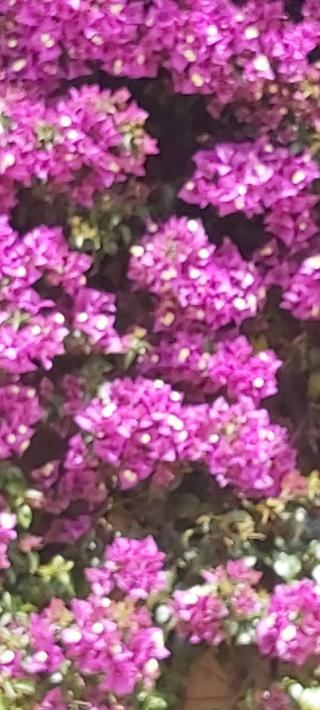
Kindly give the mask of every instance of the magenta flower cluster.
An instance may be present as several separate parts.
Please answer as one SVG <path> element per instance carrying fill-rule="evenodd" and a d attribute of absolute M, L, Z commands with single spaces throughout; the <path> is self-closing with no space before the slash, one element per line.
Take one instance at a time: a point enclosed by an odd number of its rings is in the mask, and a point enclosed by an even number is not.
<path fill-rule="evenodd" d="M 8 680 L 17 677 L 27 678 L 39 674 L 45 674 L 47 678 L 60 674 L 62 679 L 70 667 L 86 679 L 86 703 L 103 709 L 103 699 L 118 697 L 124 699 L 132 694 L 136 685 L 152 688 L 160 674 L 159 662 L 169 656 L 161 628 L 155 624 L 145 603 L 155 591 L 166 588 L 166 579 L 164 569 L 164 554 L 159 551 L 152 536 L 141 541 L 118 538 L 105 550 L 105 567 L 87 569 L 87 576 L 92 590 L 86 599 L 73 599 L 68 609 L 60 599 L 53 599 L 50 604 L 40 612 L 7 620 L 0 633 L 0 666 L 2 674 Z M 41 708 L 54 707 L 67 708 L 70 698 L 52 690 L 42 701 Z M 1 527 L 9 531 L 11 520 L 2 513 Z M 109 576 L 102 591 L 97 579 L 98 574 Z M 146 577 L 140 577 L 143 588 L 139 587 L 139 567 L 141 563 Z M 19 643 L 19 637 L 23 637 L 23 644 Z M 56 701 L 61 705 L 49 704 Z"/>
<path fill-rule="evenodd" d="M 202 572 L 204 583 L 186 590 L 178 590 L 173 593 L 173 612 L 177 625 L 177 633 L 190 640 L 191 644 L 205 642 L 214 646 L 218 645 L 226 638 L 230 636 L 230 627 L 235 635 L 241 634 L 241 624 L 250 620 L 258 619 L 262 612 L 263 605 L 258 593 L 255 588 L 261 577 L 261 573 L 249 569 L 244 560 L 229 561 L 225 567 L 220 566 L 214 570 Z"/>
<path fill-rule="evenodd" d="M 301 667 L 320 655 L 319 547 L 316 540 L 320 487 L 318 471 L 319 335 L 315 325 L 320 319 L 319 196 L 320 11 L 316 0 L 42 0 L 0 0 L 0 622 L 0 707 L 4 710 L 170 710 L 181 705 L 165 661 L 188 643 L 230 648 L 245 645 L 255 648 L 265 669 L 272 658 Z M 262 692 L 259 676 L 240 700 L 242 710 L 276 710 L 288 707 L 289 679 Z"/>
<path fill-rule="evenodd" d="M 314 254 L 303 261 L 299 266 L 293 275 L 283 294 L 282 307 L 292 312 L 297 319 L 306 320 L 319 320 L 320 312 L 320 255 Z"/>
<path fill-rule="evenodd" d="M 60 228 L 39 227 L 28 233 L 21 239 L 11 228 L 6 217 L 1 217 L 1 264 L 0 268 L 2 309 L 0 319 L 0 367 L 12 376 L 33 371 L 40 366 L 47 370 L 51 369 L 53 358 L 65 352 L 65 340 L 68 334 L 73 333 L 79 339 L 83 338 L 83 347 L 100 350 L 117 352 L 122 350 L 121 340 L 114 329 L 115 313 L 115 301 L 114 296 L 87 287 L 85 274 L 91 266 L 91 258 L 87 255 L 71 251 Z M 58 289 L 56 300 L 41 297 L 41 286 L 44 294 L 46 288 L 56 289 L 61 286 L 70 301 L 64 302 Z"/>
<path fill-rule="evenodd" d="M 310 580 L 302 580 L 289 585 L 278 585 L 275 589 L 268 606 L 264 617 L 259 623 L 257 630 L 257 638 L 258 646 L 262 654 L 272 655 L 284 661 L 292 662 L 302 666 L 310 656 L 319 653 L 320 596 L 315 584 Z"/>
<path fill-rule="evenodd" d="M 28 447 L 35 431 L 35 427 L 44 415 L 44 413 L 35 389 L 19 383 L 3 385 L 0 390 L 0 459 L 6 459 L 13 455 L 21 457 Z"/>
<path fill-rule="evenodd" d="M 51 93 L 63 80 L 87 74 L 92 63 L 114 76 L 154 77 L 162 66 L 169 72 L 175 91 L 185 93 L 203 93 L 218 96 L 218 104 L 222 106 L 242 95 L 244 82 L 251 96 L 257 99 L 269 81 L 295 84 L 310 74 L 308 55 L 317 45 L 320 33 L 318 12 L 307 2 L 303 20 L 298 25 L 288 19 L 283 0 L 277 1 L 271 5 L 252 0 L 240 7 L 227 0 L 222 5 L 217 1 L 198 0 L 194 3 L 188 1 L 182 5 L 175 0 L 154 0 L 146 5 L 142 0 L 132 3 L 127 0 L 114 1 L 103 0 L 97 5 L 90 0 L 62 0 L 58 3 L 50 0 L 43 5 L 30 8 L 26 0 L 18 0 L 13 4 L 6 0 L 1 1 L 1 12 L 3 19 L 1 29 L 1 78 L 7 82 L 27 84 L 35 93 Z"/>
<path fill-rule="evenodd" d="M 16 204 L 17 190 L 22 187 L 31 187 L 34 181 L 49 187 L 53 192 L 62 193 L 77 203 L 87 206 L 91 204 L 95 195 L 126 179 L 128 175 L 143 175 L 145 157 L 156 152 L 155 142 L 143 132 L 147 114 L 131 101 L 129 92 L 124 88 L 113 94 L 109 91 L 101 91 L 96 85 L 79 89 L 71 89 L 68 95 L 47 106 L 43 100 L 30 101 L 25 94 L 15 91 L 3 96 L 1 109 L 2 119 L 0 147 L 0 193 L 3 212 Z"/>
<path fill-rule="evenodd" d="M 152 239 L 153 228 L 144 238 L 140 244 L 132 246 L 129 273 L 135 288 L 147 290 L 159 297 L 159 304 L 155 314 L 155 329 L 166 329 L 172 325 L 179 330 L 178 319 L 190 328 L 197 324 L 203 324 L 216 330 L 230 323 L 240 324 L 246 319 L 254 316 L 264 303 L 265 292 L 254 265 L 243 260 L 238 250 L 229 239 L 225 239 L 222 246 L 216 250 L 214 245 L 210 245 L 200 221 L 173 218 L 159 228 Z"/>
<path fill-rule="evenodd" d="M 271 208 L 280 200 L 296 198 L 302 190 L 319 177 L 319 169 L 308 153 L 293 157 L 286 148 L 275 147 L 264 137 L 254 143 L 220 144 L 212 151 L 199 151 L 194 157 L 196 168 L 194 174 L 181 191 L 181 197 L 187 201 L 205 207 L 209 204 L 214 205 L 222 216 L 241 210 L 249 217 Z"/>
<path fill-rule="evenodd" d="M 129 539 L 121 537 L 115 539 L 111 545 L 106 549 L 103 567 L 87 569 L 86 575 L 91 585 L 93 593 L 99 596 L 107 595 L 116 587 L 134 600 L 144 600 L 150 595 L 166 588 L 167 584 L 166 574 L 163 570 L 165 555 L 159 551 L 153 538 L 149 536 L 141 540 Z M 139 568 L 136 564 L 139 559 Z"/>
<path fill-rule="evenodd" d="M 206 643 L 213 646 L 221 644 L 223 640 L 233 634 L 238 638 L 239 642 L 247 644 L 256 641 L 261 654 L 299 665 L 303 665 L 308 659 L 319 653 L 320 596 L 318 587 L 313 581 L 306 579 L 289 584 L 283 584 L 276 586 L 269 599 L 257 587 L 262 575 L 255 570 L 250 570 L 244 560 L 237 560 L 215 570 L 202 572 L 205 583 L 185 590 L 178 590 L 173 593 L 172 612 L 175 618 L 177 632 L 192 643 Z M 251 635 L 245 636 L 251 622 Z"/>
<path fill-rule="evenodd" d="M 281 363 L 272 350 L 264 350 L 255 354 L 248 340 L 242 335 L 222 340 L 209 340 L 202 331 L 184 332 L 173 328 L 157 338 L 155 343 L 138 357 L 139 371 L 151 378 L 163 377 L 174 386 L 184 390 L 187 398 L 213 395 L 223 390 L 231 400 L 244 396 L 259 404 L 261 400 L 275 394 L 278 389 L 276 375 Z"/>
<path fill-rule="evenodd" d="M 286 429 L 270 422 L 268 412 L 263 409 L 256 410 L 253 400 L 242 398 L 231 406 L 222 396 L 212 404 L 188 405 L 183 403 L 183 395 L 160 380 L 138 379 L 134 381 L 124 378 L 102 387 L 99 398 L 94 399 L 76 415 L 75 422 L 93 438 L 93 453 L 112 467 L 123 489 L 132 488 L 153 474 L 158 483 L 164 484 L 173 477 L 178 464 L 182 465 L 186 462 L 204 462 L 222 487 L 231 484 L 248 496 L 257 497 L 279 493 L 282 478 L 295 467 L 295 454 L 288 441 Z"/>
<path fill-rule="evenodd" d="M 4 510 L 0 514 L 0 565 L 1 571 L 10 567 L 10 563 L 7 554 L 8 546 L 10 542 L 16 539 L 17 535 L 15 528 L 16 526 L 16 516 L 13 514 Z"/>
<path fill-rule="evenodd" d="M 137 684 L 151 689 L 159 676 L 159 663 L 169 656 L 162 630 L 155 622 L 146 604 L 159 592 L 168 593 L 169 581 L 165 571 L 165 556 L 157 547 L 153 538 L 150 536 L 141 540 L 118 537 L 105 549 L 103 566 L 87 568 L 86 575 L 91 589 L 86 599 L 73 599 L 67 607 L 60 599 L 55 599 L 40 612 L 8 618 L 4 623 L 0 636 L 0 668 L 7 680 L 17 677 L 27 678 L 39 673 L 53 679 L 57 675 L 63 677 L 72 668 L 86 679 L 85 700 L 100 708 L 104 698 L 128 700 Z M 269 600 L 259 587 L 263 573 L 252 568 L 246 559 L 240 559 L 202 572 L 202 584 L 183 590 L 179 589 L 174 592 L 168 610 L 177 634 L 193 644 L 204 643 L 215 646 L 233 637 L 246 644 L 256 641 L 261 653 L 301 664 L 318 651 L 320 614 L 320 595 L 315 583 L 308 580 L 277 586 Z M 55 707 L 51 703 L 58 702 L 57 707 L 66 708 L 69 696 L 52 689 L 42 700 L 41 708 Z M 14 516 L 1 514 L 1 528 L 7 531 L 7 539 L 13 539 Z"/>

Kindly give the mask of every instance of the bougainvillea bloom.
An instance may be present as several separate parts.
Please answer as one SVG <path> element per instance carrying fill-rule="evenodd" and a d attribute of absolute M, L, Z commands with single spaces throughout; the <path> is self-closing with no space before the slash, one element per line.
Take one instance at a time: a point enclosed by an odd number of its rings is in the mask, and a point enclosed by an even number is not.
<path fill-rule="evenodd" d="M 232 706 L 237 710 L 320 710 L 317 671 L 320 623 L 319 475 L 320 310 L 319 201 L 320 157 L 320 10 L 314 0 L 0 0 L 0 707 L 4 710 L 159 710 L 201 704 L 193 683 L 208 662 L 208 679 L 215 679 L 209 703 Z M 223 667 L 218 676 L 220 699 L 214 698 L 219 659 L 212 660 L 213 648 L 222 645 Z M 190 682 L 180 671 L 190 656 Z M 189 655 L 188 644 L 202 647 Z"/>
<path fill-rule="evenodd" d="M 103 567 L 98 569 L 87 569 L 86 575 L 92 586 L 93 591 L 97 594 L 109 593 L 115 586 L 134 600 L 146 599 L 151 593 L 155 593 L 166 587 L 166 576 L 163 570 L 165 555 L 159 551 L 152 537 L 148 536 L 142 540 L 129 539 L 122 537 L 116 538 L 110 546 L 106 548 Z"/>
<path fill-rule="evenodd" d="M 185 184 L 180 196 L 188 202 L 199 204 L 202 208 L 210 204 L 216 206 L 221 216 L 242 210 L 249 218 L 276 204 L 281 199 L 297 197 L 302 190 L 319 177 L 319 170 L 308 153 L 294 157 L 286 148 L 277 148 L 263 138 L 255 144 L 220 144 L 212 151 L 201 151 L 194 156 L 196 170 L 190 181 Z"/>
<path fill-rule="evenodd" d="M 157 317 L 161 325 L 170 326 L 176 321 L 176 311 L 186 320 L 203 323 L 217 329 L 233 321 L 238 324 L 255 315 L 264 302 L 265 292 L 253 265 L 244 261 L 235 246 L 227 238 L 219 250 L 210 244 L 201 224 L 194 220 L 178 219 L 172 218 L 153 234 L 153 229 L 139 244 L 132 247 L 129 274 L 136 288 L 148 290 L 162 299 Z"/>
<path fill-rule="evenodd" d="M 258 625 L 257 636 L 259 649 L 263 654 L 275 656 L 284 661 L 302 665 L 310 656 L 319 652 L 320 602 L 319 592 L 314 582 L 306 579 L 287 585 L 278 585 L 275 589 L 270 601 L 266 614 Z"/>

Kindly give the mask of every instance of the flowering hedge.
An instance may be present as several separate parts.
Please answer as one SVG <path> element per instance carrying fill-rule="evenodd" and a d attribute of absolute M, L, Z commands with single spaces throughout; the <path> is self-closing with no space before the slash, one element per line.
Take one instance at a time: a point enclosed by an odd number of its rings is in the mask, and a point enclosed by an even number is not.
<path fill-rule="evenodd" d="M 218 663 L 232 669 L 230 704 L 213 705 L 221 710 L 320 710 L 320 425 L 320 226 L 319 222 L 320 148 L 320 9 L 316 0 L 47 0 L 0 0 L 0 656 L 0 710 L 168 710 L 184 706 L 188 674 L 200 656 L 213 648 Z M 193 707 L 204 710 L 198 697 Z"/>

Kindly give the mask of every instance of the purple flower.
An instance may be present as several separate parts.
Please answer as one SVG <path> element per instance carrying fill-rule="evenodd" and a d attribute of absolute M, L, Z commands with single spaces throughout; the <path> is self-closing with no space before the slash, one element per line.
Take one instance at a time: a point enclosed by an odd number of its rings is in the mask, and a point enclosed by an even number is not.
<path fill-rule="evenodd" d="M 45 494 L 45 507 L 48 513 L 59 514 L 65 511 L 74 503 L 79 502 L 91 513 L 100 507 L 105 501 L 108 495 L 102 472 L 97 460 L 87 448 L 80 435 L 76 435 L 70 438 L 63 464 L 59 460 L 48 462 L 40 468 L 33 471 L 32 476 L 37 485 Z M 54 522 L 52 527 L 56 532 L 65 537 L 69 528 L 71 536 L 80 537 L 89 527 L 87 514 L 73 520 L 60 519 Z M 53 541 L 53 532 L 51 528 L 47 533 Z"/>
<path fill-rule="evenodd" d="M 55 287 L 62 285 L 68 293 L 74 293 L 87 281 L 84 275 L 90 268 L 93 259 L 87 255 L 70 250 L 66 241 L 60 228 L 51 229 L 44 226 L 41 226 L 26 234 L 23 239 L 23 244 L 26 250 L 26 256 L 38 271 L 38 274 L 44 276 L 46 283 Z"/>
<path fill-rule="evenodd" d="M 156 231 L 152 229 L 140 243 L 132 247 L 129 276 L 134 283 L 134 287 L 147 290 L 161 298 L 156 314 L 156 331 L 173 326 L 178 330 L 179 319 L 202 325 L 206 325 L 218 329 L 232 322 L 239 324 L 247 318 L 254 317 L 264 301 L 265 293 L 257 272 L 252 263 L 243 261 L 237 249 L 229 239 L 225 239 L 221 248 L 217 250 L 211 245 L 199 221 L 173 218 Z"/>
<path fill-rule="evenodd" d="M 204 586 L 199 586 L 184 591 L 178 590 L 174 592 L 173 599 L 173 612 L 177 620 L 177 632 L 189 640 L 193 644 L 197 644 L 202 642 L 206 642 L 213 646 L 218 645 L 224 640 L 225 636 L 223 625 L 223 621 L 228 615 L 228 611 L 222 600 L 217 596 L 211 595 Z"/>
<path fill-rule="evenodd" d="M 87 515 L 81 515 L 73 519 L 65 518 L 60 518 L 54 521 L 49 527 L 44 537 L 44 543 L 52 543 L 56 544 L 61 543 L 73 544 L 90 531 L 91 525 L 91 518 Z"/>
<path fill-rule="evenodd" d="M 143 677 L 147 677 L 149 686 L 154 684 L 157 674 L 152 679 L 151 660 L 160 660 L 168 655 L 161 630 L 152 626 L 152 620 L 146 606 L 134 611 L 132 601 L 128 600 L 119 607 L 107 597 L 103 598 L 92 596 L 85 600 L 73 600 L 71 604 L 75 620 L 72 625 L 62 630 L 61 639 L 65 649 L 66 657 L 72 659 L 78 672 L 87 675 L 99 675 L 99 690 L 123 695 L 130 695 Z"/>
<path fill-rule="evenodd" d="M 181 191 L 180 196 L 187 202 L 198 204 L 203 208 L 213 204 L 222 216 L 242 210 L 249 217 L 271 208 L 281 200 L 295 197 L 314 180 L 319 178 L 319 169 L 308 152 L 295 157 L 285 148 L 276 148 L 263 137 L 254 143 L 218 144 L 213 150 L 197 152 L 194 157 L 196 169 L 194 174 Z"/>
<path fill-rule="evenodd" d="M 236 404 L 229 406 L 223 398 L 218 398 L 209 410 L 206 435 L 202 432 L 203 439 L 208 440 L 211 445 L 203 455 L 211 472 L 222 486 L 230 484 L 249 497 L 260 498 L 279 494 L 281 479 L 295 468 L 296 454 L 290 446 L 286 429 L 278 425 L 271 424 L 268 412 L 263 409 L 255 409 L 251 400 L 243 399 Z"/>
<path fill-rule="evenodd" d="M 152 381 L 141 378 L 131 381 L 127 378 L 117 380 L 101 389 L 101 398 L 94 399 L 74 417 L 78 425 L 94 437 L 93 445 L 96 455 L 113 467 L 123 488 L 133 487 L 156 471 L 159 465 L 187 461 L 203 461 L 221 486 L 231 484 L 241 493 L 251 497 L 273 496 L 279 494 L 281 479 L 295 468 L 295 451 L 289 446 L 287 430 L 279 426 L 271 424 L 268 411 L 256 409 L 252 400 L 242 397 L 237 404 L 230 405 L 221 397 L 211 405 L 183 405 L 182 395 L 160 381 Z"/>
<path fill-rule="evenodd" d="M 89 345 L 92 349 L 106 353 L 110 352 L 114 353 L 121 352 L 123 348 L 121 340 L 114 327 L 116 309 L 115 302 L 115 297 L 111 294 L 98 291 L 94 289 L 83 287 L 77 291 L 74 298 L 72 319 L 74 328 L 77 335 L 82 333 L 86 335 Z"/>
<path fill-rule="evenodd" d="M 246 396 L 258 403 L 264 398 L 277 393 L 276 372 L 282 364 L 273 351 L 267 350 L 254 354 L 249 341 L 243 336 L 223 340 L 217 342 L 206 336 L 206 332 L 186 332 L 178 328 L 177 330 L 172 326 L 171 331 L 159 334 L 156 345 L 147 348 L 144 354 L 139 356 L 137 366 L 139 372 L 149 377 L 156 378 L 164 377 L 166 381 L 185 392 L 189 399 L 200 399 L 224 389 L 231 398 Z"/>
<path fill-rule="evenodd" d="M 3 210 L 10 209 L 16 202 L 17 186 L 30 187 L 34 180 L 45 185 L 49 183 L 54 191 L 65 194 L 75 202 L 89 207 L 98 193 L 102 193 L 116 183 L 122 182 L 130 175 L 143 176 L 146 156 L 157 152 L 155 141 L 144 132 L 144 125 L 148 115 L 135 104 L 129 102 L 130 94 L 125 88 L 112 95 L 110 91 L 102 91 L 96 86 L 87 86 L 80 89 L 72 88 L 67 96 L 48 106 L 41 100 L 33 101 L 21 92 L 9 92 L 2 101 L 3 109 L 6 119 L 2 128 L 0 152 L 0 194 Z M 70 262 L 63 267 L 70 273 L 74 268 L 78 271 L 80 262 L 84 265 L 89 260 L 85 257 L 77 260 L 77 265 Z"/>
<path fill-rule="evenodd" d="M 290 697 L 280 688 L 276 686 L 272 686 L 270 689 L 256 694 L 256 699 L 259 704 L 259 710 L 295 710 L 293 705 Z"/>
<path fill-rule="evenodd" d="M 29 674 L 44 673 L 42 672 L 52 673 L 58 669 L 62 663 L 64 659 L 63 653 L 60 647 L 55 643 L 54 634 L 54 629 L 48 622 L 45 612 L 41 614 L 32 614 L 30 618 L 30 625 L 29 630 L 30 636 L 30 640 L 32 647 L 32 654 L 27 656 L 23 662 L 23 667 Z"/>
<path fill-rule="evenodd" d="M 9 543 L 17 538 L 17 534 L 15 529 L 16 523 L 16 516 L 10 512 L 2 511 L 0 514 L 0 569 L 6 569 L 10 567 L 10 563 L 7 557 L 7 551 Z"/>
<path fill-rule="evenodd" d="M 67 710 L 67 704 L 63 698 L 62 693 L 60 689 L 56 688 L 49 691 L 42 699 L 40 703 L 37 707 L 37 710 Z"/>
<path fill-rule="evenodd" d="M 139 377 L 136 381 L 127 378 L 119 379 L 100 388 L 100 397 L 94 399 L 75 416 L 77 425 L 94 436 L 94 451 L 98 457 L 116 469 L 121 488 L 132 488 L 141 480 L 148 478 L 161 461 L 172 463 L 179 459 L 179 454 L 186 439 L 186 433 L 183 420 L 182 396 L 160 381 L 153 382 Z"/>
<path fill-rule="evenodd" d="M 264 223 L 267 231 L 282 241 L 286 246 L 290 248 L 291 253 L 297 252 L 316 235 L 318 231 L 318 227 L 312 215 L 312 210 L 318 201 L 317 196 L 302 192 L 298 196 L 287 198 L 277 201 L 265 218 Z"/>
<path fill-rule="evenodd" d="M 265 615 L 259 623 L 257 630 L 257 641 L 260 652 L 264 655 L 270 655 L 283 661 L 290 662 L 300 665 L 304 664 L 310 656 L 319 652 L 320 608 L 320 596 L 314 581 L 304 579 L 288 585 L 284 584 L 276 586 L 269 603 Z"/>
<path fill-rule="evenodd" d="M 109 593 L 114 586 L 134 600 L 146 599 L 150 594 L 159 592 L 167 586 L 166 574 L 163 569 L 165 556 L 158 548 L 154 540 L 150 535 L 140 540 L 121 537 L 115 538 L 113 542 L 106 548 L 103 567 L 98 569 L 86 569 L 86 575 L 95 594 L 102 594 Z"/>
<path fill-rule="evenodd" d="M 35 430 L 35 426 L 41 418 L 43 414 L 36 392 L 34 388 L 18 384 L 13 384 L 0 387 L 0 459 L 5 459 L 14 454 L 21 457 L 28 447 Z"/>
<path fill-rule="evenodd" d="M 281 305 L 287 310 L 291 311 L 296 318 L 303 320 L 319 320 L 320 316 L 320 255 L 316 253 L 304 260 L 300 266 L 293 275 L 284 292 Z"/>
<path fill-rule="evenodd" d="M 200 643 L 205 642 L 211 645 L 219 645 L 224 639 L 237 635 L 242 623 L 247 625 L 261 616 L 262 608 L 262 602 L 255 588 L 262 575 L 258 572 L 250 569 L 244 560 L 229 561 L 225 567 L 221 565 L 215 569 L 202 571 L 201 575 L 206 582 L 186 590 L 176 590 L 173 594 L 172 610 L 174 615 L 177 627 L 177 632 L 192 643 Z"/>

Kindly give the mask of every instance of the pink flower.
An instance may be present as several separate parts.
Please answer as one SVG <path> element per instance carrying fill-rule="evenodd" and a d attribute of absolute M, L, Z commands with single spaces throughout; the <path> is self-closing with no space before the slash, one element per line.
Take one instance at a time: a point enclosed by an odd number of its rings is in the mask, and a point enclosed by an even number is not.
<path fill-rule="evenodd" d="M 257 641 L 259 649 L 262 654 L 276 657 L 283 661 L 290 662 L 300 665 L 304 664 L 310 656 L 319 652 L 320 610 L 320 597 L 314 581 L 304 579 L 288 585 L 284 584 L 276 586 L 264 617 L 258 624 L 257 633 Z"/>
<path fill-rule="evenodd" d="M 114 184 L 126 180 L 128 175 L 143 175 L 146 156 L 157 152 L 155 141 L 143 132 L 147 114 L 131 101 L 127 89 L 121 89 L 112 95 L 110 91 L 102 91 L 96 86 L 85 86 L 79 89 L 72 88 L 67 96 L 48 106 L 41 100 L 33 101 L 21 92 L 8 92 L 2 101 L 6 120 L 2 129 L 0 152 L 0 194 L 3 210 L 10 209 L 16 202 L 17 186 L 30 187 L 33 181 L 50 185 L 55 192 L 65 194 L 75 202 L 87 207 L 91 205 L 95 196 Z M 73 270 L 80 271 L 88 262 L 87 256 L 65 262 L 66 280 Z M 49 37 L 45 31 L 41 37 Z"/>
<path fill-rule="evenodd" d="M 155 382 L 141 378 L 134 380 L 117 378 L 113 383 L 106 383 L 100 390 L 100 398 L 95 398 L 75 416 L 77 425 L 94 436 L 94 451 L 97 456 L 117 470 L 121 488 L 133 488 L 139 481 L 148 478 L 161 461 L 172 463 L 179 459 L 179 452 L 183 450 L 186 437 L 183 419 L 182 396 L 161 381 Z"/>
<path fill-rule="evenodd" d="M 86 575 L 95 594 L 108 594 L 113 587 L 117 587 L 131 598 L 135 600 L 146 599 L 150 594 L 158 592 L 165 588 L 167 583 L 166 575 L 163 569 L 165 555 L 159 551 L 155 542 L 151 535 L 141 540 L 118 537 L 106 548 L 103 567 L 98 569 L 86 569 Z"/>
<path fill-rule="evenodd" d="M 271 396 L 277 392 L 276 372 L 282 364 L 273 351 L 267 350 L 254 354 L 249 342 L 243 335 L 218 342 L 207 337 L 205 332 L 186 332 L 179 328 L 175 329 L 173 325 L 170 331 L 159 334 L 155 345 L 147 348 L 145 353 L 139 357 L 137 365 L 139 372 L 149 377 L 156 378 L 164 377 L 166 381 L 186 393 L 187 398 L 200 401 L 224 388 L 230 398 L 237 398 L 244 395 L 259 403 L 263 398 Z"/>
<path fill-rule="evenodd" d="M 303 261 L 299 268 L 297 269 L 283 294 L 282 307 L 292 312 L 295 317 L 302 320 L 319 320 L 320 316 L 320 254 L 314 254 Z"/>
<path fill-rule="evenodd" d="M 54 521 L 49 527 L 44 537 L 44 543 L 52 543 L 56 544 L 61 543 L 73 544 L 90 531 L 91 525 L 91 521 L 89 515 L 81 515 L 73 519 L 65 518 L 60 518 Z"/>
<path fill-rule="evenodd" d="M 99 675 L 99 683 L 98 687 L 100 691 L 122 695 L 130 695 L 143 676 L 148 676 L 150 687 L 154 684 L 156 677 L 152 679 L 148 668 L 148 661 L 161 659 L 167 657 L 168 652 L 164 645 L 163 633 L 160 629 L 152 626 L 151 616 L 146 607 L 132 610 L 132 603 L 128 605 L 127 610 L 122 604 L 123 623 L 118 616 L 117 604 L 106 597 L 102 598 L 92 596 L 85 600 L 74 599 L 71 604 L 75 620 L 72 625 L 62 630 L 61 639 L 65 649 L 66 657 L 72 659 L 79 672 L 90 675 Z"/>
<path fill-rule="evenodd" d="M 30 626 L 29 630 L 30 636 L 30 640 L 32 647 L 32 654 L 27 656 L 23 662 L 23 668 L 29 673 L 33 674 L 46 672 L 51 674 L 58 669 L 62 663 L 64 659 L 63 653 L 60 647 L 55 643 L 54 632 L 54 628 L 48 623 L 45 612 L 41 614 L 32 614 L 30 618 Z"/>
<path fill-rule="evenodd" d="M 41 701 L 35 710 L 67 710 L 67 705 L 63 698 L 61 690 L 57 688 L 58 689 L 53 689 L 49 691 Z"/>
<path fill-rule="evenodd" d="M 223 628 L 223 621 L 228 615 L 228 611 L 222 600 L 208 592 L 205 587 L 200 586 L 184 591 L 175 591 L 173 597 L 173 612 L 177 620 L 177 627 L 178 633 L 189 640 L 193 644 L 204 642 L 214 645 L 218 645 L 224 640 L 225 636 Z"/>
<path fill-rule="evenodd" d="M 106 353 L 114 353 L 121 352 L 123 348 L 121 342 L 121 340 L 114 327 L 116 309 L 114 296 L 94 289 L 83 287 L 77 291 L 74 298 L 72 318 L 73 322 L 73 326 L 77 335 L 82 333 L 87 336 L 89 347 L 94 350 Z"/>
<path fill-rule="evenodd" d="M 10 455 L 15 454 L 21 457 L 28 447 L 35 430 L 35 426 L 39 421 L 43 414 L 35 389 L 24 385 L 16 384 L 0 387 L 0 459 L 7 459 Z"/>
<path fill-rule="evenodd" d="M 216 568 L 202 571 L 201 575 L 205 581 L 202 585 L 198 585 L 186 590 L 176 590 L 173 594 L 172 610 L 175 618 L 178 632 L 192 643 L 200 643 L 205 642 L 211 645 L 218 645 L 226 638 L 236 636 L 243 622 L 247 626 L 261 616 L 262 608 L 262 602 L 255 588 L 261 577 L 261 573 L 250 569 L 244 560 L 229 561 L 225 567 L 221 565 Z"/>
<path fill-rule="evenodd" d="M 161 298 L 156 314 L 156 330 L 162 330 L 173 325 L 178 330 L 179 319 L 195 324 L 208 326 L 218 329 L 232 322 L 239 324 L 247 318 L 254 317 L 264 301 L 265 293 L 258 275 L 252 263 L 244 261 L 237 249 L 229 239 L 225 239 L 221 248 L 217 250 L 211 245 L 199 221 L 172 218 L 155 232 L 148 233 L 140 244 L 132 247 L 129 276 L 134 283 L 134 287 L 147 290 Z"/>
<path fill-rule="evenodd" d="M 239 403 L 229 406 L 223 398 L 218 398 L 210 408 L 206 429 L 206 435 L 202 430 L 202 438 L 210 442 L 204 457 L 210 470 L 222 486 L 230 484 L 249 497 L 259 498 L 279 494 L 281 479 L 295 468 L 296 454 L 290 446 L 286 429 L 271 423 L 268 412 L 263 409 L 255 409 L 251 400 L 243 398 Z"/>
<path fill-rule="evenodd" d="M 16 523 L 16 517 L 14 514 L 4 511 L 0 512 L 0 569 L 7 569 L 10 567 L 10 563 L 7 557 L 7 552 L 8 546 L 11 542 L 17 538 L 17 534 L 15 529 Z"/>
<path fill-rule="evenodd" d="M 214 205 L 222 216 L 241 210 L 249 217 L 262 212 L 278 203 L 278 201 L 298 196 L 301 191 L 319 177 L 318 167 L 307 152 L 299 156 L 294 156 L 285 148 L 276 148 L 263 137 L 255 143 L 219 144 L 212 151 L 200 151 L 193 156 L 196 167 L 195 173 L 182 189 L 180 196 L 187 202 L 198 204 L 203 208 L 209 205 Z"/>

